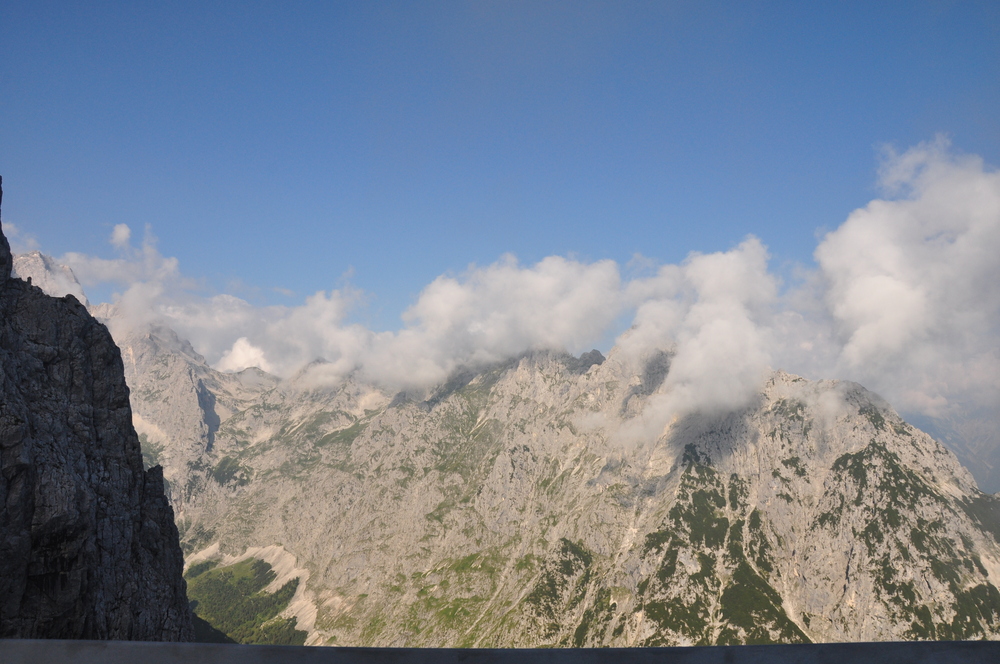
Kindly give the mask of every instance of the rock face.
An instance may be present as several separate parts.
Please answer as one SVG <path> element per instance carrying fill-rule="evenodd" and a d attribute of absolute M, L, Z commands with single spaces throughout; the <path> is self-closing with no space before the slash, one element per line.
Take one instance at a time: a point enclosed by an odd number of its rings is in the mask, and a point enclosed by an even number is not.
<path fill-rule="evenodd" d="M 254 405 L 260 395 L 278 386 L 278 379 L 256 368 L 250 368 L 235 374 L 217 372 L 207 365 L 203 357 L 169 328 L 152 327 L 143 331 L 126 333 L 119 338 L 127 383 L 130 387 L 133 410 L 133 422 L 142 442 L 143 454 L 147 465 L 163 464 L 173 501 L 179 505 L 184 503 L 183 491 L 188 484 L 190 465 L 197 466 L 206 454 L 211 456 L 219 423 Z M 95 314 L 100 317 L 109 313 L 106 307 L 96 307 Z"/>
<path fill-rule="evenodd" d="M 808 380 L 774 372 L 753 402 L 737 412 L 692 414 L 653 425 L 671 363 L 668 351 L 632 359 L 613 349 L 606 358 L 536 353 L 457 377 L 427 395 L 391 394 L 351 378 L 332 388 L 316 383 L 312 366 L 287 381 L 217 373 L 160 330 L 120 339 L 133 389 L 133 409 L 157 439 L 189 564 L 212 560 L 224 565 L 263 549 L 278 551 L 302 581 L 288 611 L 313 644 L 380 646 L 632 646 L 821 641 L 996 638 L 1000 635 L 1000 501 L 979 491 L 970 475 L 942 445 L 902 420 L 885 401 L 854 383 Z M 219 391 L 211 415 L 199 390 Z"/>
<path fill-rule="evenodd" d="M 51 298 L 37 288 L 11 276 L 12 259 L 7 242 L 0 231 L 0 507 L 0 638 L 128 639 L 133 640 L 191 640 L 193 633 L 182 573 L 183 562 L 171 508 L 165 497 L 161 469 L 143 470 L 139 442 L 131 422 L 131 412 L 120 353 L 106 328 L 91 317 L 75 297 Z"/>

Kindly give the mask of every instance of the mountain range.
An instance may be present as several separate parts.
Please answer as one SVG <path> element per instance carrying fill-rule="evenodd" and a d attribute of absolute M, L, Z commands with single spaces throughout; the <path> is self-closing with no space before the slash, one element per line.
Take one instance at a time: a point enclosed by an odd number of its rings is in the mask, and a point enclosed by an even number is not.
<path fill-rule="evenodd" d="M 280 609 L 246 609 L 265 631 L 279 624 L 287 638 L 308 644 L 441 647 L 638 646 L 794 642 L 998 638 L 1000 621 L 1000 499 L 980 491 L 973 476 L 943 444 L 905 421 L 880 397 L 849 381 L 814 381 L 774 370 L 748 404 L 736 410 L 686 412 L 664 423 L 654 416 L 672 361 L 670 346 L 636 357 L 617 348 L 576 357 L 556 352 L 533 352 L 487 366 L 467 367 L 431 390 L 395 393 L 352 376 L 331 385 L 320 359 L 285 380 L 254 368 L 231 374 L 215 370 L 183 339 L 165 325 L 123 329 L 112 305 L 90 309 L 117 331 L 134 419 L 147 465 L 161 464 L 186 560 L 189 588 L 199 589 L 203 617 L 217 629 L 226 620 L 210 592 L 254 579 L 253 597 L 283 597 Z M 31 270 L 53 269 L 40 259 Z"/>

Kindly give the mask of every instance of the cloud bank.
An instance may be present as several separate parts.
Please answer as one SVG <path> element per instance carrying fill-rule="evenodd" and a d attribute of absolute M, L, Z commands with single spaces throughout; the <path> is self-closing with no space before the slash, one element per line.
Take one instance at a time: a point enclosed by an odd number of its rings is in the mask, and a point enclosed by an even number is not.
<path fill-rule="evenodd" d="M 881 171 L 881 184 L 887 193 L 901 195 L 893 200 L 877 200 L 852 213 L 841 227 L 827 235 L 814 253 L 826 285 L 825 301 L 834 322 L 839 353 L 834 371 L 883 388 L 900 407 L 932 415 L 943 415 L 953 400 L 1000 403 L 1000 199 L 1000 173 L 986 169 L 980 157 L 950 154 L 947 143 L 941 139 L 900 154 L 888 154 Z"/>
<path fill-rule="evenodd" d="M 582 262 L 553 255 L 533 265 L 522 265 L 512 256 L 432 281 L 403 315 L 401 330 L 381 333 L 347 321 L 364 295 L 349 287 L 314 293 L 298 306 L 258 307 L 231 295 L 207 296 L 181 274 L 176 260 L 160 255 L 150 231 L 136 248 L 129 227 L 116 225 L 109 240 L 119 257 L 108 260 L 74 253 L 61 257 L 85 286 L 119 285 L 114 333 L 158 321 L 184 335 L 215 367 L 232 372 L 253 365 L 286 377 L 318 357 L 327 361 L 312 371 L 323 380 L 336 381 L 353 372 L 393 389 L 424 388 L 443 381 L 456 367 L 488 363 L 534 349 L 586 351 L 629 314 L 633 326 L 616 341 L 623 357 L 641 358 L 655 349 L 671 348 L 676 352 L 656 410 L 664 413 L 739 406 L 752 394 L 769 368 L 780 368 L 812 378 L 851 378 L 877 391 L 903 410 L 937 416 L 959 407 L 997 407 L 1000 394 L 1000 175 L 976 156 L 956 154 L 942 138 L 901 153 L 885 151 L 880 176 L 883 196 L 855 212 L 819 242 L 813 268 L 804 268 L 795 283 L 783 284 L 769 271 L 767 248 L 752 235 L 731 251 L 691 255 L 680 265 L 662 265 L 650 276 L 624 280 L 615 261 Z"/>

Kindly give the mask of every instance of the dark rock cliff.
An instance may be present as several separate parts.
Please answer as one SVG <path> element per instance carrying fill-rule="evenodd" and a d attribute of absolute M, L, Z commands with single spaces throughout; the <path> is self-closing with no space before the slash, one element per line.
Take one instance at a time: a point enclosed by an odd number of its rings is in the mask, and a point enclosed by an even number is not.
<path fill-rule="evenodd" d="M 0 518 L 0 638 L 126 639 L 131 640 L 192 640 L 193 632 L 182 573 L 183 559 L 171 508 L 165 498 L 161 468 L 143 469 L 139 441 L 134 430 L 120 352 L 105 327 L 92 318 L 73 296 L 56 299 L 11 275 L 12 255 L 0 227 Z"/>

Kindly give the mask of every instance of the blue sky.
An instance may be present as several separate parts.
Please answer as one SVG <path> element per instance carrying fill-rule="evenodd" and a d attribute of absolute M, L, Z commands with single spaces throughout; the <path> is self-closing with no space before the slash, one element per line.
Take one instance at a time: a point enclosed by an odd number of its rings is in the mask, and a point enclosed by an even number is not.
<path fill-rule="evenodd" d="M 794 262 L 811 263 L 819 229 L 832 229 L 875 195 L 880 145 L 888 142 L 903 150 L 944 132 L 956 148 L 1000 164 L 1000 5 L 991 2 L 793 3 L 335 3 L 221 2 L 76 3 L 6 0 L 0 6 L 0 171 L 5 179 L 4 217 L 54 256 L 70 251 L 113 256 L 107 238 L 115 224 L 150 225 L 162 251 L 211 291 L 229 291 L 257 302 L 296 303 L 317 290 L 335 288 L 352 268 L 351 283 L 368 293 L 369 306 L 359 314 L 370 327 L 395 329 L 399 315 L 436 276 L 492 263 L 509 251 L 529 266 L 548 255 L 627 262 L 637 252 L 662 262 L 678 262 L 691 251 L 729 250 L 752 232 L 768 247 L 779 274 Z"/>

